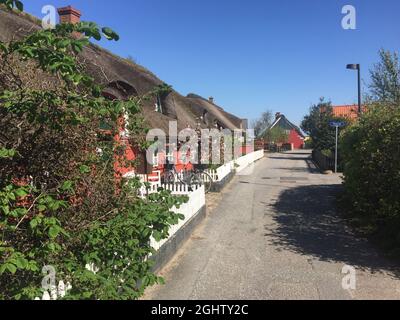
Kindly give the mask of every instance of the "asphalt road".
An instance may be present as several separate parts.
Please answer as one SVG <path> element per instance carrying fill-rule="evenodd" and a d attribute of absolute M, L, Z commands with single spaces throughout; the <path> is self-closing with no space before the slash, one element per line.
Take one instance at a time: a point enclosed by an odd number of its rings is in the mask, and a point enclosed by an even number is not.
<path fill-rule="evenodd" d="M 393 264 L 385 259 L 365 240 L 354 235 L 340 218 L 335 210 L 335 196 L 340 189 L 341 181 L 339 175 L 323 175 L 309 168 L 309 155 L 306 151 L 271 155 L 261 160 L 235 179 L 223 193 L 218 205 L 209 213 L 207 218 L 173 260 L 160 274 L 166 279 L 166 285 L 149 288 L 144 299 L 209 299 L 213 300 L 240 299 L 270 300 L 275 299 L 400 299 L 399 273 Z M 341 272 L 346 265 L 353 267 L 356 273 L 356 290 L 342 286 L 343 278 L 347 276 Z"/>

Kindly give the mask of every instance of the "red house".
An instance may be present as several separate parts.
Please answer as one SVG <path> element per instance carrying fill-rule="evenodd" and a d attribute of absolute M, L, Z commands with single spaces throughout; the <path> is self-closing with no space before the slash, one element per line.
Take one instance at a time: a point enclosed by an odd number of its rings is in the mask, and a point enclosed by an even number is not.
<path fill-rule="evenodd" d="M 301 131 L 300 128 L 295 125 L 287 119 L 284 115 L 280 113 L 276 113 L 276 117 L 274 123 L 267 130 L 271 130 L 277 127 L 278 127 L 286 131 L 288 135 L 287 141 L 285 143 L 292 145 L 292 149 L 301 149 L 303 148 L 305 143 L 304 141 L 305 137 Z"/>
<path fill-rule="evenodd" d="M 344 118 L 350 121 L 354 121 L 358 119 L 359 117 L 358 109 L 358 105 L 341 105 L 337 106 L 332 106 L 332 111 L 334 116 L 340 118 Z M 365 106 L 362 106 L 362 112 L 366 112 L 367 110 Z"/>
<path fill-rule="evenodd" d="M 142 115 L 148 128 L 161 130 L 168 136 L 171 122 L 176 122 L 178 133 L 186 128 L 246 130 L 246 120 L 235 116 L 217 105 L 213 98 L 206 99 L 194 94 L 190 94 L 185 97 L 172 89 L 167 93 L 159 94 L 155 97 L 142 100 Z M 157 87 L 165 83 L 148 70 L 132 61 L 119 57 L 97 46 L 91 44 L 84 49 L 80 56 L 85 63 L 85 71 L 94 78 L 96 82 L 104 85 L 103 95 L 106 99 L 123 101 L 138 96 L 144 96 L 153 91 Z M 117 178 L 128 177 L 138 174 L 147 176 L 150 181 L 158 179 L 165 169 L 162 160 L 167 156 L 172 156 L 176 159 L 182 159 L 177 151 L 166 156 L 165 151 L 155 152 L 152 159 L 147 159 L 146 152 L 137 148 L 131 144 L 126 126 L 125 119 L 121 118 L 118 123 L 119 133 L 112 137 L 116 147 L 120 147 L 125 151 L 114 155 L 114 170 Z M 58 9 L 61 23 L 79 23 L 82 12 L 70 6 Z M 11 21 L 15 20 L 15 15 L 7 12 L 3 14 L 0 7 L 0 27 L 14 25 L 9 22 L 4 22 L 6 18 Z M 0 30 L 0 41 L 12 40 L 16 31 L 10 26 L 10 30 Z M 178 160 L 176 166 L 177 171 L 194 169 L 192 164 L 185 164 Z M 30 26 L 32 22 L 28 21 L 29 26 L 22 25 L 19 29 L 37 29 L 41 26 Z M 107 129 L 102 128 L 102 133 L 107 134 Z M 250 150 L 243 150 L 244 154 Z M 135 161 L 134 167 L 131 161 Z M 4 40 L 2 34 L 6 35 Z"/>

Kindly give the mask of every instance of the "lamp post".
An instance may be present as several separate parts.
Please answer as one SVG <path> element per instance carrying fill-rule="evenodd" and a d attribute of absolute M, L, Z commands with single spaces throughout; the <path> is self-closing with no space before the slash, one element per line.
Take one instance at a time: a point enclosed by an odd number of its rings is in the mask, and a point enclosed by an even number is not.
<path fill-rule="evenodd" d="M 357 70 L 358 74 L 358 110 L 359 116 L 362 112 L 362 108 L 361 103 L 362 105 L 361 98 L 361 82 L 360 69 L 360 64 L 348 64 L 347 67 L 347 69 L 352 70 Z"/>
<path fill-rule="evenodd" d="M 345 125 L 345 123 L 341 121 L 331 121 L 330 124 L 331 127 L 335 127 L 336 131 L 336 140 L 335 157 L 335 173 L 339 172 L 338 171 L 338 144 L 339 132 L 339 128 L 344 127 Z"/>

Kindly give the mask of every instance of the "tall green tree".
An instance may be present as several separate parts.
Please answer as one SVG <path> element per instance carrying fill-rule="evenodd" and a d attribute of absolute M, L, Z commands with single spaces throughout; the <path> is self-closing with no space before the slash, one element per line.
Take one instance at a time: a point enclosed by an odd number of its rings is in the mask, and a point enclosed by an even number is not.
<path fill-rule="evenodd" d="M 383 49 L 379 51 L 380 61 L 376 64 L 374 66 L 372 70 L 370 70 L 371 78 L 371 84 L 369 85 L 370 91 L 370 98 L 375 101 L 392 104 L 399 105 L 400 101 L 400 66 L 399 57 L 397 52 L 392 52 Z"/>
<path fill-rule="evenodd" d="M 317 150 L 323 151 L 325 150 L 334 151 L 336 143 L 335 134 L 335 130 L 331 127 L 330 122 L 334 120 L 340 120 L 333 115 L 333 111 L 331 102 L 321 98 L 318 104 L 315 104 L 311 106 L 309 114 L 305 117 L 301 125 L 302 130 L 310 136 L 312 140 L 312 147 Z M 344 119 L 339 119 L 344 121 Z"/>

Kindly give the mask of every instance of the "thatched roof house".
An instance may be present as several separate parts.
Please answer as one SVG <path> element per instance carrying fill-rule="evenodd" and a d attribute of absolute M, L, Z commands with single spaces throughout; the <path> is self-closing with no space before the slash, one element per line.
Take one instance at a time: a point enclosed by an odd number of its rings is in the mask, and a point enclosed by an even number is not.
<path fill-rule="evenodd" d="M 206 127 L 211 127 L 226 128 L 231 130 L 240 129 L 245 129 L 245 121 L 233 115 L 228 113 L 220 107 L 215 104 L 213 98 L 206 99 L 202 97 L 195 94 L 189 94 L 187 97 L 190 103 L 192 109 L 198 118 L 201 118 L 202 122 Z"/>
<path fill-rule="evenodd" d="M 212 127 L 217 123 L 220 128 L 243 129 L 243 120 L 238 118 L 212 103 L 200 97 L 192 95 L 184 97 L 175 91 L 173 91 L 166 96 L 148 102 L 144 105 L 143 112 L 145 118 L 151 128 L 159 128 L 168 133 L 169 121 L 178 120 L 178 131 L 188 127 L 195 128 L 199 125 L 203 128 Z M 107 87 L 106 94 L 119 99 L 123 99 L 133 95 L 142 95 L 164 83 L 147 69 L 127 59 L 119 57 L 96 45 L 92 44 L 85 48 L 80 57 L 87 67 L 87 72 L 95 78 L 101 84 Z M 41 28 L 41 21 L 27 14 L 12 12 L 0 8 L 0 41 L 7 42 L 14 38 L 23 36 Z M 72 21 L 64 16 L 78 11 L 70 7 L 66 7 L 59 11 L 62 21 Z M 73 21 L 77 22 L 77 16 L 73 16 Z"/>

